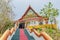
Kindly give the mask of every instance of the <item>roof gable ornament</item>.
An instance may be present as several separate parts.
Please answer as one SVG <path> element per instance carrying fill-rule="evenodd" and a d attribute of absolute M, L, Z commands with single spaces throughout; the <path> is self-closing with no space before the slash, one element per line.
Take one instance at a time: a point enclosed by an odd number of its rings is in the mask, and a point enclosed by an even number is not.
<path fill-rule="evenodd" d="M 38 17 L 40 17 L 33 9 L 30 5 L 29 6 L 25 12 L 24 15 L 18 20 L 22 20 L 28 13 L 30 9 L 33 13 L 34 11 L 34 14 Z"/>

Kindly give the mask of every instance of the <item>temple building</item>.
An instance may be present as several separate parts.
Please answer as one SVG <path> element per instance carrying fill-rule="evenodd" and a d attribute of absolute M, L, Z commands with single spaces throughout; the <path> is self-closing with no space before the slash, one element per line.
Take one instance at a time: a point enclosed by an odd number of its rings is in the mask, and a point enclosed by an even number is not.
<path fill-rule="evenodd" d="M 16 23 L 17 25 L 18 23 L 19 28 L 24 28 L 28 26 L 33 26 L 40 25 L 44 24 L 44 20 L 45 20 L 42 16 L 38 15 L 38 13 L 34 11 L 32 7 L 30 6 L 29 6 L 24 14 Z"/>

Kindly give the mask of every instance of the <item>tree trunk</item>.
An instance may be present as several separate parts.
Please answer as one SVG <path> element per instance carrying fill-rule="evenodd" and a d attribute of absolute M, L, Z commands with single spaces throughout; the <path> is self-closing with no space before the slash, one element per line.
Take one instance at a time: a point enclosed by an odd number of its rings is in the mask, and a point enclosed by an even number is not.
<path fill-rule="evenodd" d="M 54 16 L 54 24 L 56 24 L 56 20 Z"/>

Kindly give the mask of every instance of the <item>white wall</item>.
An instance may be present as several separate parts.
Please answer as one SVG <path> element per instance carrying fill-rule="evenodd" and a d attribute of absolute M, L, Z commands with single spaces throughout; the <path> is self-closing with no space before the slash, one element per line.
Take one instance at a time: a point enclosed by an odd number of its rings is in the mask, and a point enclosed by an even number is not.
<path fill-rule="evenodd" d="M 32 26 L 39 25 L 39 22 L 37 21 L 30 21 L 30 24 L 29 22 L 28 26 Z"/>

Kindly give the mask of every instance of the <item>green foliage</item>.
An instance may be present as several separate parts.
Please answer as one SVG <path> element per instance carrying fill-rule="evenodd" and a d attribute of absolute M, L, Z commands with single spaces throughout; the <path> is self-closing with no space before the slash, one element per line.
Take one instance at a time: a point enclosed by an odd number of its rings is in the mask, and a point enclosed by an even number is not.
<path fill-rule="evenodd" d="M 38 28 L 37 31 L 40 33 L 42 30 L 42 28 Z"/>
<path fill-rule="evenodd" d="M 53 29 L 49 29 L 49 31 L 48 29 L 49 33 L 53 33 Z"/>
<path fill-rule="evenodd" d="M 50 28 L 46 29 L 45 32 L 49 35 L 55 40 L 59 40 L 60 36 L 60 30 L 58 28 L 58 30 Z"/>
<path fill-rule="evenodd" d="M 14 23 L 9 21 L 8 22 L 7 21 L 5 25 L 1 30 L 1 34 L 5 32 L 6 29 L 9 29 L 13 27 L 14 25 Z"/>
<path fill-rule="evenodd" d="M 47 6 L 46 4 L 43 9 L 42 7 L 40 14 L 45 17 L 49 17 L 48 18 L 51 16 L 56 16 L 60 13 L 58 13 L 58 9 L 54 8 L 53 9 L 53 5 L 50 1 Z"/>
<path fill-rule="evenodd" d="M 55 35 L 60 37 L 60 33 L 55 33 L 57 34 Z"/>
<path fill-rule="evenodd" d="M 38 28 L 38 30 L 42 31 L 42 28 Z"/>
<path fill-rule="evenodd" d="M 44 7 L 44 8 L 41 9 L 40 14 L 40 15 L 44 17 L 49 18 L 50 22 L 54 22 L 52 21 L 56 22 L 55 17 L 59 15 L 58 9 L 53 7 L 53 5 L 50 1 L 47 6 L 46 4 Z M 50 20 L 51 19 L 53 20 Z"/>
<path fill-rule="evenodd" d="M 15 16 L 12 10 L 12 8 L 9 4 L 9 3 L 4 0 L 0 0 L 0 32 L 1 34 L 4 33 L 5 30 L 14 26 L 13 17 Z"/>

